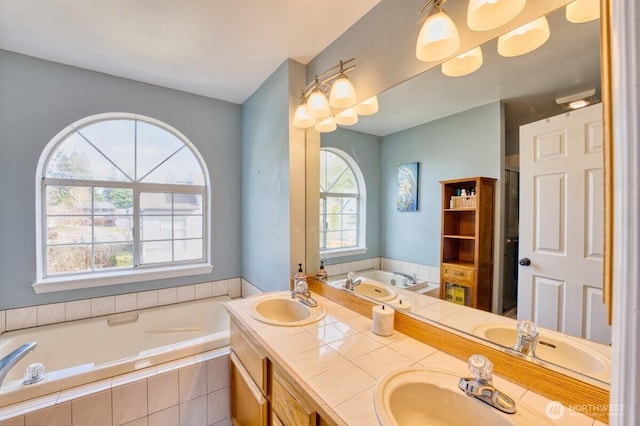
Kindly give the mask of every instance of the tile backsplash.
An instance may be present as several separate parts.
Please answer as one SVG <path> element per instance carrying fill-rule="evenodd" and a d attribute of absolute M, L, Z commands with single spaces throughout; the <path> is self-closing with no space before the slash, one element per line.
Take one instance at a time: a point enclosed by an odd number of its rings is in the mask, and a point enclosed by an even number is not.
<path fill-rule="evenodd" d="M 79 300 L 4 310 L 0 310 L 0 333 L 37 326 L 70 321 L 166 305 L 224 295 L 228 295 L 233 298 L 241 296 L 242 286 L 240 278 L 230 279 L 156 290 Z"/>

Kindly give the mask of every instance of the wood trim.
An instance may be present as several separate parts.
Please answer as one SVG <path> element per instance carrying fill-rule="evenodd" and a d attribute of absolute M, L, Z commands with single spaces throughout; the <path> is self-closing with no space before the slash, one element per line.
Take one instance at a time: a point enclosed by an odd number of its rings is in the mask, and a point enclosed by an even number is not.
<path fill-rule="evenodd" d="M 601 0 L 600 36 L 601 40 L 601 95 L 603 107 L 604 153 L 604 186 L 605 190 L 604 209 L 604 246 L 603 269 L 603 300 L 607 308 L 609 326 L 612 324 L 612 317 L 613 303 L 612 299 L 613 289 L 613 207 L 614 189 L 613 166 L 613 113 L 611 67 L 611 38 L 610 34 L 611 16 L 610 0 Z"/>
<path fill-rule="evenodd" d="M 605 389 L 524 359 L 489 344 L 464 337 L 445 328 L 397 312 L 394 318 L 394 327 L 398 331 L 465 361 L 473 354 L 480 353 L 488 357 L 492 362 L 496 373 L 524 387 L 550 399 L 558 401 L 567 406 L 588 406 L 601 407 L 609 405 L 609 391 Z M 309 277 L 309 286 L 312 291 L 365 316 L 372 318 L 372 309 L 376 304 L 341 289 L 335 288 Z M 585 413 L 601 421 L 608 422 L 608 413 Z"/>

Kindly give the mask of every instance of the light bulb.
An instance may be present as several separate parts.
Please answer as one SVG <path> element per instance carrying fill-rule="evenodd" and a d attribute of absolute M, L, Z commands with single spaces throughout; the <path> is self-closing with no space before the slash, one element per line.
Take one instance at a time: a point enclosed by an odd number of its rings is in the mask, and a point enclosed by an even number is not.
<path fill-rule="evenodd" d="M 513 30 L 503 35 L 498 38 L 498 53 L 503 56 L 508 57 L 512 57 L 522 55 L 531 52 L 544 44 L 548 39 L 550 35 L 549 25 L 547 20 L 544 16 L 535 20 Z"/>
<path fill-rule="evenodd" d="M 293 123 L 295 127 L 302 128 L 308 128 L 314 126 L 316 122 L 315 118 L 310 115 L 307 108 L 306 104 L 300 104 L 296 109 L 294 115 Z"/>
<path fill-rule="evenodd" d="M 428 62 L 441 60 L 453 54 L 460 47 L 460 41 L 457 28 L 449 16 L 441 9 L 435 9 L 434 13 L 427 17 L 419 33 L 416 46 L 416 57 L 420 60 Z"/>
<path fill-rule="evenodd" d="M 443 63 L 441 69 L 444 74 L 451 77 L 455 77 L 467 75 L 479 69 L 483 62 L 483 58 L 481 49 L 479 46 L 460 55 L 455 58 Z"/>
<path fill-rule="evenodd" d="M 335 120 L 336 124 L 343 125 L 347 126 L 356 124 L 358 121 L 358 116 L 356 112 L 355 108 L 348 108 L 335 115 Z"/>
<path fill-rule="evenodd" d="M 332 86 L 329 97 L 329 105 L 334 108 L 348 108 L 355 105 L 357 102 L 357 98 L 355 90 L 352 84 L 344 74 L 340 74 L 339 78 L 335 80 Z"/>
<path fill-rule="evenodd" d="M 573 23 L 584 23 L 600 18 L 600 0 L 575 0 L 574 2 L 570 3 L 566 6 L 566 19 Z"/>
<path fill-rule="evenodd" d="M 329 103 L 325 95 L 319 89 L 315 89 L 310 95 L 308 99 L 306 104 L 308 113 L 313 117 L 317 119 L 326 117 L 330 115 L 330 108 Z"/>
<path fill-rule="evenodd" d="M 319 132 L 324 133 L 331 132 L 335 130 L 336 130 L 337 126 L 335 121 L 333 117 L 331 116 L 316 124 L 314 128 Z"/>
<path fill-rule="evenodd" d="M 485 31 L 497 28 L 507 23 L 517 16 L 524 8 L 526 0 L 470 0 L 467 11 L 467 24 L 469 28 L 475 31 Z"/>
<path fill-rule="evenodd" d="M 379 108 L 377 96 L 373 96 L 358 104 L 355 108 L 358 115 L 363 115 L 363 116 L 375 114 Z"/>

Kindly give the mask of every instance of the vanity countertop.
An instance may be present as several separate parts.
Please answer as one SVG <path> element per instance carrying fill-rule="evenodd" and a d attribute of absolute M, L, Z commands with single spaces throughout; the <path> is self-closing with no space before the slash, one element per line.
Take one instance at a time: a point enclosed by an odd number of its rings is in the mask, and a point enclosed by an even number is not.
<path fill-rule="evenodd" d="M 269 351 L 269 356 L 283 368 L 299 378 L 299 384 L 311 395 L 319 399 L 337 424 L 360 425 L 373 425 L 378 424 L 374 408 L 373 397 L 377 383 L 386 374 L 396 369 L 414 366 L 431 368 L 448 372 L 460 377 L 468 375 L 467 363 L 397 331 L 391 337 L 381 337 L 371 332 L 372 320 L 314 293 L 314 297 L 328 310 L 325 318 L 318 322 L 303 326 L 287 327 L 268 325 L 253 319 L 247 310 L 257 299 L 253 297 L 227 302 L 228 312 Z M 493 382 L 496 387 L 514 399 L 518 405 L 535 414 L 543 424 L 582 425 L 599 425 L 604 424 L 564 406 L 564 414 L 559 420 L 552 420 L 545 411 L 550 400 L 494 374 Z"/>

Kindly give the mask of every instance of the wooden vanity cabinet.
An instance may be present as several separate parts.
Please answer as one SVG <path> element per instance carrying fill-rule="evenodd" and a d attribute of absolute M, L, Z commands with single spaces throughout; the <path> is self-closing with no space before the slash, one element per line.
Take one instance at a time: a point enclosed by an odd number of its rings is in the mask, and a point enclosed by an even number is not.
<path fill-rule="evenodd" d="M 491 312 L 493 275 L 494 223 L 495 216 L 494 211 L 495 185 L 496 179 L 483 177 L 473 177 L 461 179 L 442 181 L 442 216 L 440 281 L 440 297 L 446 300 Z"/>
<path fill-rule="evenodd" d="M 247 333 L 243 332 L 239 325 L 232 318 L 230 335 L 231 357 L 230 373 L 231 377 L 230 388 L 231 418 L 234 425 L 264 426 L 268 425 L 279 426 L 303 426 L 330 425 L 334 423 L 325 421 L 319 413 L 313 400 L 298 384 L 292 381 L 281 371 L 280 367 L 270 361 L 264 348 Z"/>

